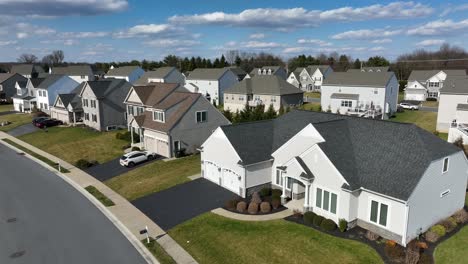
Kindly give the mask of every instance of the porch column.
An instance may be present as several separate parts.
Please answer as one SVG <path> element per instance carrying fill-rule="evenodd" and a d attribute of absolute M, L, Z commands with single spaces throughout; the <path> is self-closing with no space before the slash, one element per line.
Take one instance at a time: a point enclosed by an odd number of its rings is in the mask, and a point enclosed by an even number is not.
<path fill-rule="evenodd" d="M 130 127 L 131 135 L 131 144 L 133 147 L 134 142 L 133 141 L 133 127 Z"/>
<path fill-rule="evenodd" d="M 309 202 L 310 196 L 310 187 L 311 187 L 310 183 L 307 183 L 305 186 L 305 194 L 304 207 L 304 211 L 309 211 L 310 205 L 310 200 Z"/>
<path fill-rule="evenodd" d="M 76 126 L 76 114 L 77 113 L 73 112 L 73 125 Z"/>
<path fill-rule="evenodd" d="M 286 203 L 286 197 L 287 199 L 286 191 L 287 177 L 283 175 L 283 172 L 281 172 L 282 182 L 282 188 L 281 203 L 284 204 Z"/>

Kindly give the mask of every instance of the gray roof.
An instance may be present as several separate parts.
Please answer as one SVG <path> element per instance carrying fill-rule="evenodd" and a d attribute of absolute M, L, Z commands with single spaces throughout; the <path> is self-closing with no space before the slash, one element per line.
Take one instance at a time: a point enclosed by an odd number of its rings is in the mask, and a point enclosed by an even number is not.
<path fill-rule="evenodd" d="M 468 76 L 448 76 L 444 83 L 443 87 L 439 90 L 441 94 L 468 94 Z"/>
<path fill-rule="evenodd" d="M 354 72 L 358 71 L 367 72 L 385 72 L 389 71 L 389 66 L 381 66 L 377 67 L 377 66 L 375 67 L 363 67 L 359 69 L 349 69 L 348 71 Z"/>
<path fill-rule="evenodd" d="M 295 69 L 292 73 L 292 75 L 293 73 L 297 81 L 298 80 L 299 82 L 300 78 L 300 74 L 304 68 L 305 67 L 299 67 Z"/>
<path fill-rule="evenodd" d="M 50 74 L 52 75 L 49 75 L 45 78 L 43 80 L 37 87 L 34 88 L 47 89 L 56 82 L 60 79 L 66 76 L 64 75 L 54 74 Z"/>
<path fill-rule="evenodd" d="M 96 81 L 90 81 L 86 82 L 97 98 L 102 99 L 100 98 L 105 98 L 108 94 L 117 89 L 124 87 L 124 88 L 129 90 L 131 86 L 131 84 L 127 82 L 128 81 L 122 79 L 118 79 L 108 78 L 109 79 L 105 79 Z M 111 99 L 113 98 L 108 98 Z"/>
<path fill-rule="evenodd" d="M 122 66 L 120 67 L 116 67 L 112 69 L 109 69 L 108 73 L 107 71 L 107 76 L 128 76 L 133 72 L 139 68 L 141 68 L 138 66 Z"/>
<path fill-rule="evenodd" d="M 297 88 L 280 77 L 275 75 L 259 75 L 251 78 L 247 78 L 240 82 L 225 90 L 224 93 L 227 94 L 231 93 L 236 94 L 252 94 L 275 95 L 298 94 L 304 93 L 303 91 Z"/>
<path fill-rule="evenodd" d="M 241 68 L 236 66 L 232 66 L 228 67 L 224 67 L 230 70 L 237 76 L 241 79 L 243 79 L 247 74 L 248 73 Z"/>
<path fill-rule="evenodd" d="M 447 78 L 450 76 L 466 76 L 466 72 L 463 68 L 463 70 L 413 70 L 408 78 L 408 81 L 421 81 L 425 82 L 426 81 L 433 76 L 437 74 L 441 71 L 445 72 L 447 74 Z"/>
<path fill-rule="evenodd" d="M 373 72 L 349 71 L 347 72 L 334 72 L 329 75 L 323 82 L 323 86 L 356 86 L 379 87 L 385 87 L 393 76 L 395 76 L 393 72 Z"/>
<path fill-rule="evenodd" d="M 456 110 L 464 111 L 468 111 L 468 104 L 457 104 L 457 106 Z"/>
<path fill-rule="evenodd" d="M 359 100 L 359 94 L 353 94 L 337 93 L 333 93 L 332 95 L 331 93 L 331 98 L 334 99 L 342 99 L 355 100 Z"/>
<path fill-rule="evenodd" d="M 37 65 L 29 64 L 19 64 L 15 65 L 12 65 L 11 68 L 10 72 L 13 73 L 17 73 L 23 75 L 30 75 L 33 73 L 40 73 L 44 72 L 43 68 Z"/>
<path fill-rule="evenodd" d="M 144 85 L 148 84 L 148 79 L 151 78 L 158 79 L 162 79 L 164 78 L 171 72 L 176 68 L 174 67 L 161 67 L 152 71 L 148 71 L 143 74 L 135 83 L 135 85 Z"/>
<path fill-rule="evenodd" d="M 307 73 L 308 71 L 309 75 L 312 75 L 318 68 L 322 74 L 331 66 L 327 65 L 310 65 L 306 67 Z"/>
<path fill-rule="evenodd" d="M 93 72 L 90 66 L 91 65 L 68 65 L 70 66 L 60 67 L 53 67 L 52 69 L 52 73 L 55 74 L 61 74 L 71 76 L 83 76 L 81 75 L 88 76 L 92 76 Z"/>
<path fill-rule="evenodd" d="M 363 188 L 403 200 L 407 200 L 430 164 L 434 161 L 455 153 L 461 150 L 453 145 L 422 129 L 413 124 L 385 121 L 352 117 L 320 112 L 294 110 L 276 119 L 223 126 L 221 128 L 242 160 L 242 164 L 247 165 L 272 159 L 271 154 L 284 144 L 306 126 L 311 123 L 326 141 L 318 144 L 320 147 L 349 184 L 343 187 L 352 190 Z"/>
<path fill-rule="evenodd" d="M 188 77 L 187 80 L 218 80 L 230 69 L 226 68 L 197 68 L 192 71 Z"/>
<path fill-rule="evenodd" d="M 0 83 L 2 83 L 7 80 L 11 78 L 11 77 L 15 75 L 16 74 L 6 73 L 0 73 Z"/>
<path fill-rule="evenodd" d="M 271 69 L 273 75 L 274 74 L 278 71 L 278 70 L 282 68 L 281 66 L 264 66 L 260 68 L 255 68 L 248 74 L 251 76 L 256 76 L 254 75 L 258 74 L 258 70 L 260 69 L 264 70 L 268 70 Z"/>
<path fill-rule="evenodd" d="M 31 78 L 30 80 L 34 88 L 38 87 L 45 78 Z"/>

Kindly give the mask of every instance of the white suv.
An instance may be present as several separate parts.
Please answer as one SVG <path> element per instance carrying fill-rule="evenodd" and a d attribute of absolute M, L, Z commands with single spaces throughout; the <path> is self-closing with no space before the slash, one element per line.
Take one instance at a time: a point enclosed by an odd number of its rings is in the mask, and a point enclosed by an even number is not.
<path fill-rule="evenodd" d="M 420 108 L 418 107 L 420 106 L 409 103 L 400 103 L 399 106 L 405 109 L 413 110 L 417 110 Z"/>
<path fill-rule="evenodd" d="M 123 166 L 128 167 L 132 167 L 139 163 L 154 159 L 157 155 L 155 153 L 151 153 L 147 151 L 132 151 L 122 156 L 120 160 L 120 165 Z"/>

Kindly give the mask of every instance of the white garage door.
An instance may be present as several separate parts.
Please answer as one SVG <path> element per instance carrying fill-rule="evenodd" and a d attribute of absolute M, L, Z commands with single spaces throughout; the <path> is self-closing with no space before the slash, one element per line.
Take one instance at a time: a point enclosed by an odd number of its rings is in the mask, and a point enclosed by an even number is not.
<path fill-rule="evenodd" d="M 154 138 L 149 137 L 145 137 L 144 139 L 145 149 L 151 152 L 156 152 L 156 139 Z"/>
<path fill-rule="evenodd" d="M 219 184 L 220 172 L 219 167 L 215 165 L 215 164 L 211 162 L 205 161 L 204 172 L 204 178 L 205 178 L 217 184 Z"/>
<path fill-rule="evenodd" d="M 228 169 L 224 169 L 223 172 L 223 180 L 222 182 L 224 187 L 232 191 L 237 194 L 240 194 L 241 179 L 239 175 Z"/>
<path fill-rule="evenodd" d="M 162 140 L 156 139 L 157 145 L 157 150 L 156 152 L 160 155 L 167 157 L 169 157 L 169 149 L 168 142 Z"/>

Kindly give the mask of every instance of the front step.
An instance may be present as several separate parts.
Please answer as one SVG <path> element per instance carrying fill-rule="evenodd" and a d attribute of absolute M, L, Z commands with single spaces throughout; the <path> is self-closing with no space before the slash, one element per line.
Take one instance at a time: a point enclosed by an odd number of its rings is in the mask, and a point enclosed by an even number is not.
<path fill-rule="evenodd" d="M 304 212 L 304 197 L 303 199 L 295 200 L 294 199 L 290 201 L 283 205 L 287 208 L 293 211 L 297 211 Z"/>

